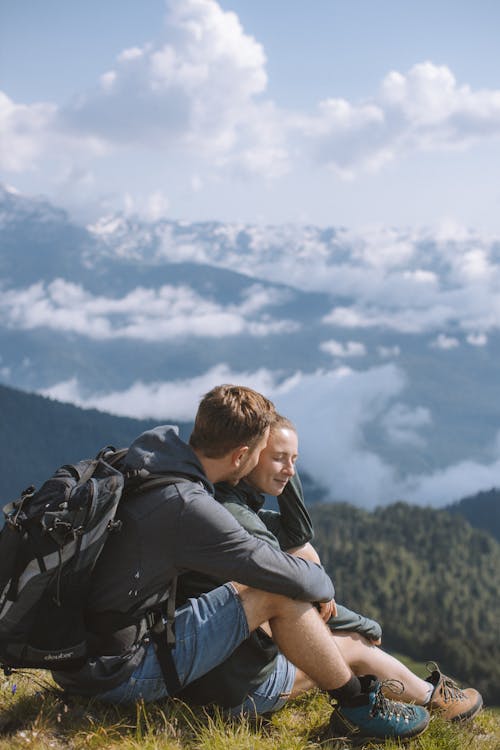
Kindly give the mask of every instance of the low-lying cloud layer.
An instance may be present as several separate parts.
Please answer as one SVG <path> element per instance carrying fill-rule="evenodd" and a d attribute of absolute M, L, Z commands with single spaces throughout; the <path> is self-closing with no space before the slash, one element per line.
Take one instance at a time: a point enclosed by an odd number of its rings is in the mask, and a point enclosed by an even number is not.
<path fill-rule="evenodd" d="M 435 334 L 435 347 L 444 349 L 466 344 L 478 347 L 487 345 L 488 335 L 500 328 L 500 243 L 498 238 L 486 236 L 453 224 L 444 224 L 436 231 L 420 229 L 408 230 L 375 227 L 365 232 L 340 229 L 328 233 L 314 227 L 277 226 L 273 227 L 227 224 L 179 226 L 171 223 L 133 225 L 122 218 L 99 222 L 91 229 L 97 238 L 108 245 L 113 254 L 135 258 L 154 236 L 156 247 L 155 261 L 206 263 L 245 274 L 259 280 L 288 285 L 307 292 L 323 292 L 339 300 L 323 318 L 324 329 L 345 329 L 352 332 L 353 340 L 339 348 L 334 337 L 324 344 L 325 350 L 345 357 L 362 356 L 363 350 L 354 333 L 376 329 L 405 334 Z"/>
<path fill-rule="evenodd" d="M 462 461 L 426 475 L 403 475 L 373 450 L 366 439 L 366 429 L 374 424 L 385 439 L 413 449 L 418 448 L 425 439 L 425 431 L 432 427 L 432 415 L 423 406 L 411 407 L 404 402 L 407 383 L 404 372 L 393 363 L 359 372 L 343 367 L 335 370 L 306 374 L 298 373 L 283 381 L 278 381 L 274 373 L 261 369 L 254 372 L 237 372 L 224 365 L 217 366 L 197 377 L 171 382 L 135 383 L 125 390 L 98 395 L 84 395 L 76 378 L 43 391 L 45 395 L 85 407 L 93 407 L 119 415 L 165 420 L 192 421 L 200 398 L 214 385 L 225 382 L 233 382 L 254 387 L 274 400 L 279 410 L 293 420 L 298 429 L 300 440 L 300 466 L 328 491 L 331 498 L 354 502 L 369 508 L 401 499 L 422 504 L 442 506 L 481 489 L 487 489 L 500 484 L 500 437 L 491 448 L 490 462 Z"/>
<path fill-rule="evenodd" d="M 0 300 L 0 323 L 6 328 L 24 330 L 44 328 L 78 334 L 95 340 L 118 339 L 134 339 L 149 342 L 158 342 L 184 337 L 202 337 L 211 339 L 246 334 L 257 337 L 278 333 L 289 333 L 297 330 L 298 324 L 289 320 L 272 320 L 266 311 L 281 298 L 278 293 L 272 294 L 256 284 L 247 291 L 238 305 L 222 305 L 202 297 L 189 287 L 164 285 L 156 289 L 139 287 L 120 298 L 97 297 L 79 285 L 61 279 L 57 279 L 47 285 L 41 282 L 24 289 L 5 290 Z"/>

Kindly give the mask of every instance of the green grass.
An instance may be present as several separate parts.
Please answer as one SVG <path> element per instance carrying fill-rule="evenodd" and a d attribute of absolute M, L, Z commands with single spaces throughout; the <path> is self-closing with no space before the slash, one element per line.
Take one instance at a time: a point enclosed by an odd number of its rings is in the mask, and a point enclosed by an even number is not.
<path fill-rule="evenodd" d="M 17 674 L 0 682 L 0 750 L 17 750 L 29 748 L 36 750 L 347 750 L 349 743 L 324 739 L 324 729 L 332 710 L 325 696 L 317 691 L 292 702 L 269 719 L 256 722 L 225 720 L 220 713 L 191 709 L 179 701 L 167 700 L 156 706 L 139 705 L 129 709 L 102 706 L 96 702 L 79 699 L 64 703 L 45 673 L 33 672 L 24 676 Z M 450 725 L 434 717 L 426 734 L 404 746 L 409 750 L 500 750 L 500 709 L 486 709 L 475 721 L 464 726 Z M 383 747 L 387 750 L 397 750 L 399 743 L 389 742 L 384 745 L 365 745 L 372 750 Z"/>

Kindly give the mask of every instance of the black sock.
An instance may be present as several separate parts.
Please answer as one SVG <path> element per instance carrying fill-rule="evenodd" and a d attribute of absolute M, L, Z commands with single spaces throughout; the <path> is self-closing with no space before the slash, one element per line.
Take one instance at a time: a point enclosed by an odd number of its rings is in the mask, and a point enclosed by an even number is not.
<path fill-rule="evenodd" d="M 362 690 L 359 678 L 353 674 L 347 683 L 338 688 L 329 690 L 326 692 L 341 705 L 348 705 L 356 701 Z"/>

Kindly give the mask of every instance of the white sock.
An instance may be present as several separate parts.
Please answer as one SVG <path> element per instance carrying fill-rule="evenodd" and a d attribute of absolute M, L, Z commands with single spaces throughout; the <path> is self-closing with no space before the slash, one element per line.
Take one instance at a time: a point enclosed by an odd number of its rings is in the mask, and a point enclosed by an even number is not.
<path fill-rule="evenodd" d="M 423 705 L 426 706 L 430 702 L 432 695 L 434 691 L 434 687 L 435 687 L 433 684 L 429 683 L 428 692 Z"/>

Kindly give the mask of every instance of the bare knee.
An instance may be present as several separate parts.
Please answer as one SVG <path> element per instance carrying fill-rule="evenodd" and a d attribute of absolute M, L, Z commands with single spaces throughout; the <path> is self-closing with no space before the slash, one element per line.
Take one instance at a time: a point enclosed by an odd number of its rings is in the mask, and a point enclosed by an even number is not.
<path fill-rule="evenodd" d="M 310 609 L 312 605 L 304 602 L 296 601 L 282 595 L 260 590 L 241 584 L 232 582 L 241 600 L 248 624 L 249 630 L 252 631 L 267 621 L 271 621 L 277 617 L 283 617 L 293 613 L 296 614 L 302 610 Z"/>

